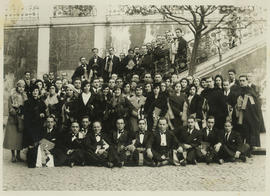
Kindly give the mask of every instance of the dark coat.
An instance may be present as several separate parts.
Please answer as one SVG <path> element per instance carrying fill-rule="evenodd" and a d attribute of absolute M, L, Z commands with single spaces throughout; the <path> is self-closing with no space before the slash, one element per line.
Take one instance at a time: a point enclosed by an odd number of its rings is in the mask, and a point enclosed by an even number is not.
<path fill-rule="evenodd" d="M 83 101 L 82 95 L 81 93 L 77 99 L 74 104 L 75 104 L 76 108 L 76 116 L 79 121 L 80 121 L 83 116 L 89 116 L 90 120 L 93 120 L 95 116 L 94 112 L 95 98 L 96 100 L 95 95 L 91 94 L 91 95 L 86 105 L 85 105 Z"/>
<path fill-rule="evenodd" d="M 176 58 L 179 59 L 180 64 L 181 63 L 186 63 L 187 61 L 187 42 L 183 37 L 179 37 L 181 38 L 178 38 L 178 43 L 179 41 L 177 53 L 176 56 Z"/>
<path fill-rule="evenodd" d="M 222 129 L 224 126 L 225 121 L 228 114 L 226 102 L 224 95 L 222 90 L 215 88 L 207 88 L 209 89 L 205 89 L 202 93 L 202 97 L 204 97 L 207 101 L 209 107 L 208 116 L 212 115 L 213 116 L 215 117 L 215 125 L 218 129 Z"/>
<path fill-rule="evenodd" d="M 188 128 L 187 127 L 183 127 L 177 135 L 180 142 L 182 143 L 191 145 L 193 148 L 198 147 L 201 143 L 201 134 L 200 130 L 198 130 L 194 128 L 194 129 L 191 134 L 188 132 Z"/>
<path fill-rule="evenodd" d="M 23 110 L 24 116 L 24 146 L 27 147 L 30 145 L 32 145 L 40 140 L 43 134 L 43 127 L 44 119 L 46 118 L 41 118 L 40 115 L 41 113 L 46 114 L 46 106 L 44 102 L 42 100 L 38 99 L 36 100 L 32 98 L 28 99 L 30 100 L 25 101 Z"/>
<path fill-rule="evenodd" d="M 90 58 L 88 66 L 88 70 L 91 70 L 92 68 L 93 72 L 93 76 L 95 77 L 95 76 L 97 77 L 102 76 L 104 68 L 104 61 L 101 57 L 97 56 L 97 57 L 92 56 L 94 57 Z M 94 60 L 94 59 L 97 59 L 96 64 Z"/>
<path fill-rule="evenodd" d="M 73 83 L 76 77 L 77 78 L 81 79 L 81 76 L 85 75 L 84 74 L 84 69 L 85 71 L 84 66 L 86 67 L 87 76 L 89 76 L 90 70 L 88 65 L 81 65 L 77 67 L 74 72 L 71 78 Z"/>
<path fill-rule="evenodd" d="M 181 93 L 180 96 L 176 96 L 175 92 L 174 94 L 170 94 L 169 97 L 169 101 L 172 111 L 175 117 L 176 116 L 180 118 L 180 112 L 183 112 L 183 108 L 184 102 L 186 97 L 185 94 Z"/>
<path fill-rule="evenodd" d="M 237 152 L 235 151 L 239 150 L 243 143 L 241 137 L 239 133 L 235 131 L 231 131 L 228 141 L 225 137 L 225 131 L 223 130 L 219 136 L 219 142 L 223 143 L 222 144 L 222 145 L 226 145 L 228 148 L 234 152 Z"/>
<path fill-rule="evenodd" d="M 140 69 L 146 70 L 144 71 L 148 72 L 152 72 L 150 71 L 154 69 L 153 68 L 152 55 L 150 54 L 145 54 L 147 55 L 143 55 L 141 58 L 141 60 Z"/>
<path fill-rule="evenodd" d="M 138 130 L 135 135 L 135 144 L 134 144 L 136 148 L 147 148 L 148 143 L 150 138 L 151 138 L 151 133 L 147 131 L 145 131 L 144 136 L 143 143 L 140 143 L 140 133 Z"/>
<path fill-rule="evenodd" d="M 145 113 L 149 116 L 151 116 L 155 108 L 156 107 L 160 109 L 161 109 L 160 116 L 160 117 L 164 117 L 166 114 L 168 109 L 167 102 L 167 98 L 160 93 L 157 99 L 155 99 L 155 96 L 153 92 L 147 96 L 147 97 L 145 105 Z"/>
<path fill-rule="evenodd" d="M 159 131 L 154 131 L 151 135 L 148 142 L 147 147 L 147 148 L 151 148 L 153 150 L 157 152 L 160 152 L 162 148 L 161 144 L 160 146 L 161 140 L 161 136 Z M 180 144 L 177 138 L 174 134 L 174 133 L 170 131 L 166 131 L 166 136 L 167 150 L 177 149 L 180 145 Z"/>
<path fill-rule="evenodd" d="M 196 114 L 196 118 L 201 119 L 203 118 L 202 113 L 202 106 L 203 100 L 200 95 L 195 94 L 190 103 L 189 105 L 188 97 L 186 97 L 186 100 L 185 100 L 188 105 L 188 114 L 189 114 L 188 116 L 195 113 Z"/>
<path fill-rule="evenodd" d="M 218 134 L 219 132 L 215 129 L 214 128 L 210 131 L 208 135 L 207 134 L 206 129 L 207 131 L 207 128 L 203 128 L 201 131 L 201 142 L 207 142 L 211 145 L 209 146 L 213 146 L 218 143 L 219 139 L 219 135 Z"/>
<path fill-rule="evenodd" d="M 85 145 L 86 149 L 91 151 L 94 152 L 96 151 L 98 145 L 100 145 L 102 149 L 105 144 L 104 141 L 107 143 L 108 143 L 107 140 L 108 140 L 106 136 L 102 133 L 100 134 L 100 138 L 101 138 L 99 142 L 96 141 L 95 133 L 92 131 L 90 132 L 88 132 L 85 138 Z"/>

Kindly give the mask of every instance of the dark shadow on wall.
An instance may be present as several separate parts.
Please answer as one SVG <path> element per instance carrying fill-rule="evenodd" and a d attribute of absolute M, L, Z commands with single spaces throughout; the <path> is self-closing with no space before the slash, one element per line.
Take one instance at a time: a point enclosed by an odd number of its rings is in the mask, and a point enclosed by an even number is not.
<path fill-rule="evenodd" d="M 4 77 L 10 75 L 10 73 L 14 74 L 13 80 L 16 81 L 22 78 L 26 70 L 30 71 L 35 78 L 37 70 L 37 63 L 38 41 L 38 28 L 22 28 L 20 29 L 5 29 L 4 32 Z"/>
<path fill-rule="evenodd" d="M 94 26 L 77 26 L 75 27 L 52 27 L 50 33 L 50 71 L 56 72 L 62 70 L 75 69 L 78 64 L 80 56 L 85 56 L 88 60 L 92 54 L 91 50 L 94 46 Z"/>

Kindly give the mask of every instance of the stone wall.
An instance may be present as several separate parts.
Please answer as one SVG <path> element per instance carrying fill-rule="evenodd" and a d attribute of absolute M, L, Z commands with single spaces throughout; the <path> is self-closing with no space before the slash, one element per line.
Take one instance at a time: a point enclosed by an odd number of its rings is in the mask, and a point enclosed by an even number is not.
<path fill-rule="evenodd" d="M 262 86 L 262 89 L 266 79 L 266 74 L 267 76 L 266 69 L 266 59 L 267 49 L 268 48 L 264 47 L 257 50 L 252 53 L 245 56 L 244 57 L 237 60 L 207 75 L 211 75 L 214 76 L 218 74 L 220 74 L 226 78 L 227 78 L 229 69 L 235 69 L 238 77 L 241 74 L 253 73 L 254 77 L 253 79 L 255 84 L 258 85 Z"/>
<path fill-rule="evenodd" d="M 52 27 L 50 30 L 50 56 L 49 60 L 50 64 L 50 71 L 56 72 L 62 70 L 73 70 L 78 64 L 80 56 L 85 56 L 88 60 L 92 54 L 91 50 L 94 46 L 94 26 L 76 26 L 74 27 Z"/>
<path fill-rule="evenodd" d="M 4 76 L 9 77 L 11 72 L 15 80 L 21 79 L 25 71 L 30 70 L 35 77 L 37 70 L 37 59 L 38 37 L 38 28 L 20 28 L 18 29 L 5 29 L 4 32 Z"/>

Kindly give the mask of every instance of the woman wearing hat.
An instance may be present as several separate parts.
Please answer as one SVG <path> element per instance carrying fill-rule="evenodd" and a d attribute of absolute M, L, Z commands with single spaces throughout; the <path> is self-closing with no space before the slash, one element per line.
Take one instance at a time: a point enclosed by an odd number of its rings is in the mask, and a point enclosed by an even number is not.
<path fill-rule="evenodd" d="M 22 141 L 23 133 L 23 118 L 22 109 L 24 101 L 27 100 L 27 96 L 24 90 L 25 88 L 25 83 L 23 80 L 19 80 L 16 85 L 16 89 L 12 89 L 11 92 L 8 103 L 9 114 L 6 129 L 4 141 L 3 146 L 6 149 L 10 149 L 12 153 L 12 162 L 21 161 L 20 154 L 20 150 L 23 149 Z M 17 152 L 16 157 L 15 154 L 15 149 Z"/>
<path fill-rule="evenodd" d="M 65 97 L 63 101 L 63 104 L 61 110 L 61 116 L 62 128 L 66 128 L 70 126 L 71 124 L 71 122 L 73 122 L 75 118 L 75 102 L 76 98 L 74 94 L 75 90 L 76 91 L 74 86 L 71 84 L 67 84 L 65 87 Z"/>
<path fill-rule="evenodd" d="M 138 129 L 138 119 L 143 117 L 140 116 L 144 113 L 141 112 L 145 109 L 143 109 L 146 99 L 147 98 L 142 95 L 143 93 L 143 86 L 141 85 L 137 85 L 135 91 L 135 96 L 131 97 L 129 100 L 129 101 L 131 104 L 131 115 L 129 119 L 130 123 L 130 128 L 133 133 L 135 133 Z"/>
<path fill-rule="evenodd" d="M 30 90 L 31 94 L 30 98 L 24 103 L 24 128 L 25 126 L 24 133 L 24 143 L 25 147 L 29 147 L 31 148 L 35 147 L 38 143 L 42 136 L 43 125 L 44 123 L 46 111 L 47 108 L 45 104 L 39 97 L 39 88 L 37 85 L 33 85 Z"/>

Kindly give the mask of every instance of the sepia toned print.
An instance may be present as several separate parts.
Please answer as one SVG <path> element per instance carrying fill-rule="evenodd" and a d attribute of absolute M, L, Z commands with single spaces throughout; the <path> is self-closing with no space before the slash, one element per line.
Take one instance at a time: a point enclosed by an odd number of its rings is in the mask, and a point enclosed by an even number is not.
<path fill-rule="evenodd" d="M 266 143 L 265 115 L 266 111 L 266 56 L 267 8 L 255 5 L 204 5 L 170 4 L 166 5 L 108 4 L 59 4 L 55 3 L 26 5 L 13 3 L 5 8 L 4 51 L 3 166 L 3 191 L 43 190 L 50 191 L 157 191 L 265 191 Z"/>

